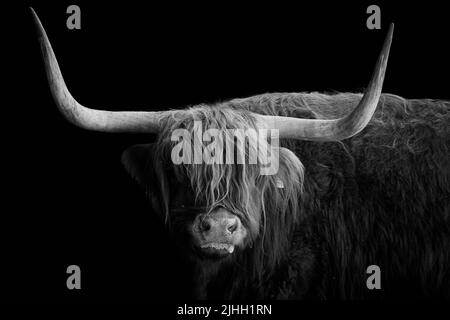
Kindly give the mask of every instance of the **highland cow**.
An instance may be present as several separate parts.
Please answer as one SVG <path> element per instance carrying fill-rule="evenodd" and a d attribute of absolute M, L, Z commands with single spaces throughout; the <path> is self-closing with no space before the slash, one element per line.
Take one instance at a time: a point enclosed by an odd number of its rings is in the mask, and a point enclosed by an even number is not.
<path fill-rule="evenodd" d="M 391 26 L 371 80 L 364 94 L 348 93 L 327 94 L 315 93 L 271 93 L 209 105 L 201 105 L 182 110 L 151 112 L 114 112 L 89 109 L 75 101 L 65 85 L 55 57 L 42 25 L 33 11 L 51 90 L 58 108 L 69 121 L 85 129 L 112 132 L 157 133 L 156 143 L 134 146 L 125 151 L 122 158 L 127 171 L 146 191 L 153 209 L 165 222 L 184 256 L 193 266 L 193 298 L 252 298 L 291 299 L 295 298 L 328 299 L 415 297 L 428 298 L 450 298 L 450 102 L 435 100 L 408 100 L 395 95 L 381 93 L 393 31 Z M 275 174 L 261 175 L 261 163 L 172 163 L 171 153 L 177 142 L 172 139 L 173 130 L 183 129 L 193 133 L 195 121 L 200 121 L 203 130 L 214 128 L 223 133 L 231 129 L 277 129 L 281 142 L 278 148 L 279 166 Z M 382 290 L 369 290 L 366 285 L 367 267 L 376 264 L 382 272 Z M 251 136 L 243 144 L 252 145 Z"/>

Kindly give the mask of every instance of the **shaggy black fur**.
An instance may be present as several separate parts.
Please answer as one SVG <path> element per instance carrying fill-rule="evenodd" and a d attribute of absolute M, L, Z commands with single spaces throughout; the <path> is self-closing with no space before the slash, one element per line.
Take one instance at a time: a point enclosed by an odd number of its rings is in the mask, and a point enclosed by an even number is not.
<path fill-rule="evenodd" d="M 450 298 L 450 102 L 430 100 L 407 100 L 394 95 L 383 94 L 374 117 L 364 130 L 352 138 L 338 142 L 282 141 L 282 145 L 294 152 L 304 166 L 304 190 L 299 200 L 298 209 L 287 222 L 296 226 L 291 233 L 285 230 L 272 230 L 279 237 L 289 239 L 278 254 L 281 262 L 263 270 L 255 268 L 255 255 L 265 255 L 249 246 L 234 259 L 225 262 L 208 273 L 203 267 L 203 285 L 199 297 L 210 298 L 344 299 L 415 298 Z M 308 118 L 334 118 L 342 116 L 355 107 L 361 98 L 359 94 L 342 93 L 333 95 L 296 93 L 292 94 L 267 94 L 223 103 L 222 107 L 259 113 Z M 371 264 L 379 265 L 382 276 L 382 290 L 368 290 L 366 286 L 366 268 Z M 271 228 L 270 220 L 277 217 L 267 217 L 266 228 Z"/>

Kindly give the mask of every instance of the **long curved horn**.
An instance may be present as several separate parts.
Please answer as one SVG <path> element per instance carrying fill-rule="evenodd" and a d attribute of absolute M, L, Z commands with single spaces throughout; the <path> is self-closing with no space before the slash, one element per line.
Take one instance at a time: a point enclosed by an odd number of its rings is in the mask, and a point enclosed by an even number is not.
<path fill-rule="evenodd" d="M 287 117 L 260 115 L 254 115 L 260 120 L 269 128 L 278 129 L 280 138 L 289 138 L 302 140 L 323 141 L 334 141 L 349 138 L 363 130 L 370 120 L 374 113 L 380 97 L 390 49 L 393 33 L 394 25 L 391 24 L 373 74 L 370 82 L 361 100 L 355 109 L 349 114 L 341 118 L 329 120 L 311 119 L 306 119 Z"/>
<path fill-rule="evenodd" d="M 159 130 L 158 118 L 165 112 L 116 112 L 90 109 L 79 104 L 71 95 L 65 83 L 52 48 L 45 31 L 39 19 L 32 7 L 30 8 L 37 31 L 50 89 L 56 104 L 58 108 L 65 118 L 73 124 L 85 129 L 106 132 L 128 132 L 151 133 L 157 133 Z"/>

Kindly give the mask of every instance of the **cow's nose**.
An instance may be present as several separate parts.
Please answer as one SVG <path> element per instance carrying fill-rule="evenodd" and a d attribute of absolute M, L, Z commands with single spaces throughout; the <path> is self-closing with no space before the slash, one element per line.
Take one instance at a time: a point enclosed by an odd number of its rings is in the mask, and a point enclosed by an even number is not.
<path fill-rule="evenodd" d="M 204 215 L 204 216 L 200 218 L 199 228 L 201 232 L 205 234 L 210 233 L 221 233 L 232 234 L 237 230 L 238 226 L 238 218 L 234 216 L 235 217 L 219 217 L 219 218 L 212 216 L 208 215 Z"/>
<path fill-rule="evenodd" d="M 238 215 L 236 215 L 224 208 L 220 207 L 206 214 L 200 214 L 196 216 L 191 229 L 193 239 L 201 250 L 232 253 L 235 246 L 239 246 L 243 245 L 247 232 L 245 227 Z"/>
<path fill-rule="evenodd" d="M 217 238 L 225 237 L 229 237 L 233 236 L 235 232 L 239 229 L 240 223 L 240 219 L 235 215 L 223 208 L 220 208 L 213 211 L 208 214 L 202 214 L 197 217 L 197 222 L 198 230 L 205 239 L 211 240 Z"/>

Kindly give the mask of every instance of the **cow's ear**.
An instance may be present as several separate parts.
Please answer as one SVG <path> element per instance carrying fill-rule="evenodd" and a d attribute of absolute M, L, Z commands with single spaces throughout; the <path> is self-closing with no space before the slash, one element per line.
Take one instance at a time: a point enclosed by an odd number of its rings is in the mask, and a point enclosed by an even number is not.
<path fill-rule="evenodd" d="M 142 187 L 147 188 L 152 181 L 152 154 L 153 144 L 138 144 L 140 145 L 135 145 L 125 150 L 122 155 L 122 162 L 125 168 L 132 178 L 136 180 Z"/>

